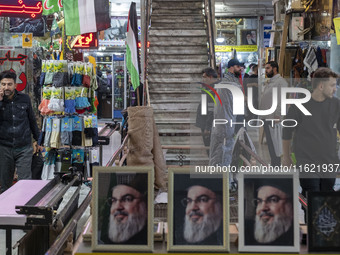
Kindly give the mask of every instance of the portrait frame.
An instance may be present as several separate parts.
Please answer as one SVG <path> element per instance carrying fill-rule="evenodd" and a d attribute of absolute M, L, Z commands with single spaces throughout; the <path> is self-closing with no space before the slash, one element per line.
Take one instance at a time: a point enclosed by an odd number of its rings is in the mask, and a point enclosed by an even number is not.
<path fill-rule="evenodd" d="M 298 191 L 299 181 L 297 173 L 286 173 L 264 174 L 244 173 L 240 173 L 238 177 L 239 211 L 238 209 L 239 227 L 239 252 L 299 252 L 300 247 L 299 240 L 300 235 L 299 232 L 299 219 L 298 215 L 299 201 L 298 202 L 299 195 Z M 252 205 L 252 201 L 255 197 L 256 189 L 260 187 L 261 183 L 267 182 L 264 178 L 275 183 L 279 182 L 288 186 L 292 195 L 291 201 L 293 208 L 293 221 L 292 226 L 289 231 L 292 235 L 291 244 L 283 245 L 252 244 L 251 238 L 254 236 L 254 230 L 248 227 L 251 226 L 248 222 L 254 221 L 256 211 L 256 207 Z"/>
<path fill-rule="evenodd" d="M 200 183 L 207 179 L 197 178 L 190 178 L 190 169 L 178 168 L 169 168 L 169 180 L 168 203 L 168 225 L 167 246 L 167 250 L 171 252 L 185 251 L 196 252 L 228 252 L 230 248 L 229 244 L 229 189 L 228 176 L 224 174 L 223 178 L 216 178 L 218 184 L 219 182 L 222 187 L 217 187 L 218 191 L 213 191 L 221 194 L 222 209 L 223 213 L 221 222 L 218 230 L 222 229 L 222 231 L 216 231 L 210 235 L 221 233 L 221 244 L 212 245 L 202 244 L 181 244 L 177 241 L 178 237 L 177 233 L 180 233 L 183 237 L 183 226 L 185 211 L 185 207 L 179 205 L 181 199 L 185 198 L 187 193 L 186 189 L 181 188 L 182 186 L 188 188 L 191 186 L 200 185 Z M 185 181 L 190 179 L 190 183 Z M 176 220 L 174 216 L 176 213 Z"/>
<path fill-rule="evenodd" d="M 122 167 L 93 167 L 93 177 L 92 218 L 92 226 L 93 230 L 92 239 L 92 251 L 121 252 L 130 252 L 132 251 L 153 252 L 154 235 L 154 213 L 153 209 L 154 189 L 154 180 L 153 167 L 132 167 L 126 166 Z M 106 201 L 113 187 L 127 183 L 130 185 L 130 180 L 142 180 L 138 185 L 147 191 L 145 201 L 147 204 L 147 221 L 144 230 L 146 226 L 147 236 L 145 243 L 139 245 L 138 240 L 136 244 L 119 244 L 105 243 L 103 236 L 108 232 L 108 228 L 105 224 L 109 222 L 108 219 L 110 212 L 110 208 L 107 204 Z M 133 179 L 133 176 L 138 175 L 138 178 Z"/>
<path fill-rule="evenodd" d="M 308 245 L 308 251 L 326 251 L 331 252 L 340 251 L 340 246 L 339 242 L 340 234 L 340 213 L 339 209 L 340 201 L 340 192 L 307 192 L 308 215 L 307 219 L 308 227 L 308 237 L 307 241 Z M 322 225 L 320 225 L 326 223 L 325 229 L 321 229 Z M 324 221 L 320 220 L 323 216 Z M 326 232 L 330 230 L 334 230 L 330 232 Z"/>
<path fill-rule="evenodd" d="M 240 32 L 240 39 L 241 45 L 257 45 L 257 29 L 241 29 Z M 252 43 L 253 44 L 249 44 L 247 40 L 247 34 L 249 34 L 250 32 Z"/>

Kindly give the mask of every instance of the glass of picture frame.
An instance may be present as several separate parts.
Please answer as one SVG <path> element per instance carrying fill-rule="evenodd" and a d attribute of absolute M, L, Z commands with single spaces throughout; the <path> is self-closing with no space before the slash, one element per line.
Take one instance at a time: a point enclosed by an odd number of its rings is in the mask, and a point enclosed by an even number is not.
<path fill-rule="evenodd" d="M 153 250 L 153 231 L 154 227 L 153 214 L 153 180 L 153 167 L 125 167 L 94 167 L 93 182 L 93 198 L 92 202 L 93 206 L 92 225 L 93 232 L 92 237 L 92 251 L 139 251 L 149 252 Z"/>

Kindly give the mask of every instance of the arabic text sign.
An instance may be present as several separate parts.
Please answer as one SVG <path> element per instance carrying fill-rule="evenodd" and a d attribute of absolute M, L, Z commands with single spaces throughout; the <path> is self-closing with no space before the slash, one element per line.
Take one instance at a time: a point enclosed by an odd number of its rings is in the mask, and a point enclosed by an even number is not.
<path fill-rule="evenodd" d="M 14 50 L 14 46 L 12 46 L 0 45 L 0 51 L 5 50 L 3 51 Z"/>
<path fill-rule="evenodd" d="M 337 41 L 337 45 L 340 45 L 340 18 L 335 18 L 333 19 L 334 23 L 335 29 Z"/>
<path fill-rule="evenodd" d="M 42 13 L 42 4 L 40 1 L 32 0 L 2 0 L 0 4 L 0 16 L 14 17 L 31 18 L 40 18 Z"/>
<path fill-rule="evenodd" d="M 239 45 L 241 46 L 236 45 L 232 46 L 228 45 L 215 45 L 215 51 L 218 52 L 231 52 L 235 49 L 238 52 L 254 52 L 258 50 L 257 47 L 257 45 Z"/>
<path fill-rule="evenodd" d="M 0 72 L 7 70 L 14 70 L 17 75 L 17 90 L 20 91 L 24 90 L 26 88 L 27 82 L 26 71 L 25 73 L 27 59 L 28 57 L 25 53 L 25 49 L 22 49 L 18 50 L 13 51 L 9 50 L 5 53 L 4 51 L 0 51 Z"/>

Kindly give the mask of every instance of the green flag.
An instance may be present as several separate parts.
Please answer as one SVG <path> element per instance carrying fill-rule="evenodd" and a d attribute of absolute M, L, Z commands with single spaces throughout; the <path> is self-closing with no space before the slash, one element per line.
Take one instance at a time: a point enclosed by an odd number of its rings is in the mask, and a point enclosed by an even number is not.
<path fill-rule="evenodd" d="M 43 0 L 43 10 L 42 14 L 45 15 L 49 15 L 54 13 L 59 12 L 60 8 L 59 9 L 59 5 L 61 5 L 61 1 L 59 0 Z"/>

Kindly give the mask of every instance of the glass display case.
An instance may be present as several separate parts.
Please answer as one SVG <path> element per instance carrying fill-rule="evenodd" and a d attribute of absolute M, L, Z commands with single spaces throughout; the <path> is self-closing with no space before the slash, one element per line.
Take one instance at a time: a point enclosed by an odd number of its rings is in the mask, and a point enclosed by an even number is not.
<path fill-rule="evenodd" d="M 113 85 L 112 90 L 113 99 L 112 102 L 112 111 L 114 114 L 114 119 L 118 119 L 122 118 L 122 116 L 121 111 L 127 107 L 127 102 L 126 98 L 127 92 L 126 90 L 127 86 L 127 77 L 126 62 L 125 53 L 114 53 L 112 56 L 112 69 L 113 67 L 112 80 Z"/>

